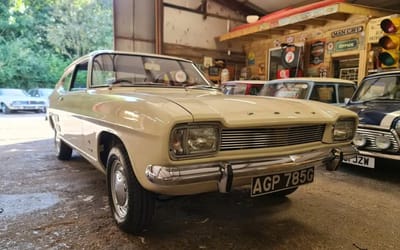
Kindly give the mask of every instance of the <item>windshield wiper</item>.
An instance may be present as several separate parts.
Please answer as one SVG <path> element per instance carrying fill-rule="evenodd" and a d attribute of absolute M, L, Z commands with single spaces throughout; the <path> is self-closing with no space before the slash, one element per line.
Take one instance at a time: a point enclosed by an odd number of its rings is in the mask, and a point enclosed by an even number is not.
<path fill-rule="evenodd" d="M 184 86 L 186 90 L 187 89 L 219 89 L 219 88 L 208 85 L 202 84 L 203 85 L 198 85 Z"/>
<path fill-rule="evenodd" d="M 379 97 L 375 97 L 375 98 L 363 101 L 361 102 L 363 103 L 367 103 L 377 101 L 400 101 L 400 100 L 396 99 L 392 97 L 386 96 L 381 96 Z"/>

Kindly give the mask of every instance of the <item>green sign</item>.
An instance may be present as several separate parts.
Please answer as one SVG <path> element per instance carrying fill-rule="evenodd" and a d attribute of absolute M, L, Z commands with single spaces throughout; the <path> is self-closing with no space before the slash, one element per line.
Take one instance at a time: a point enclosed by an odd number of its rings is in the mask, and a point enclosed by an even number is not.
<path fill-rule="evenodd" d="M 351 39 L 349 40 L 339 41 L 335 43 L 335 51 L 338 52 L 350 50 L 353 50 L 358 49 L 359 42 L 358 39 Z"/>

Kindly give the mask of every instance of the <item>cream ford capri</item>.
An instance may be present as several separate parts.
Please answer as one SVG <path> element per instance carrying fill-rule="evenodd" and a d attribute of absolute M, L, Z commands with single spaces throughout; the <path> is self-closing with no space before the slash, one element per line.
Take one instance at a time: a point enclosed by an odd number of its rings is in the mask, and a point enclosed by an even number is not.
<path fill-rule="evenodd" d="M 320 166 L 334 171 L 341 161 L 353 157 L 356 153 L 351 144 L 357 123 L 357 115 L 351 111 L 319 102 L 252 96 L 228 96 L 212 86 L 192 62 L 184 59 L 159 55 L 112 51 L 96 51 L 77 60 L 67 67 L 49 99 L 49 121 L 55 133 L 55 143 L 58 160 L 69 160 L 74 149 L 106 175 L 111 211 L 119 227 L 126 232 L 138 233 L 148 227 L 154 213 L 155 202 L 158 195 L 178 196 L 218 191 L 224 193 L 240 186 L 248 186 L 249 195 L 254 197 L 268 194 L 287 195 L 293 192 L 301 185 L 313 182 L 314 172 Z"/>

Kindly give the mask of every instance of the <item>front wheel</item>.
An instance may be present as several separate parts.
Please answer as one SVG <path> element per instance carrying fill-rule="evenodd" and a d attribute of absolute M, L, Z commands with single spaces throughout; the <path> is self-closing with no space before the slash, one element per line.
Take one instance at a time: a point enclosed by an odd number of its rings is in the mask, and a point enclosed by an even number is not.
<path fill-rule="evenodd" d="M 11 111 L 5 104 L 1 104 L 1 109 L 3 114 L 10 114 L 11 112 Z"/>
<path fill-rule="evenodd" d="M 59 160 L 61 160 L 65 161 L 70 160 L 70 159 L 72 155 L 72 148 L 61 139 L 57 136 L 57 132 L 55 132 L 54 140 L 56 152 L 56 155 Z"/>
<path fill-rule="evenodd" d="M 142 232 L 150 223 L 154 213 L 155 198 L 154 194 L 146 190 L 141 186 L 133 172 L 129 158 L 124 148 L 121 144 L 116 144 L 110 151 L 107 162 L 107 183 L 109 199 L 112 214 L 118 225 L 123 231 L 136 234 Z"/>

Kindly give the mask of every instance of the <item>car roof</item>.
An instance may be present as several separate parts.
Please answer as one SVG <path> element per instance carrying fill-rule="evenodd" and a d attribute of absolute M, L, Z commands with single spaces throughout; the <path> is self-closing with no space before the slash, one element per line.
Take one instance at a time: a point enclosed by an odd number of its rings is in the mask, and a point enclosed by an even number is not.
<path fill-rule="evenodd" d="M 366 78 L 370 78 L 382 76 L 389 75 L 400 75 L 400 70 L 388 70 L 390 71 L 385 71 L 371 74 L 365 77 Z"/>
<path fill-rule="evenodd" d="M 82 60 L 102 54 L 117 54 L 130 55 L 143 56 L 156 57 L 170 59 L 178 60 L 182 61 L 193 62 L 190 60 L 178 57 L 169 56 L 165 55 L 150 53 L 135 52 L 129 51 L 109 50 L 97 50 L 91 52 L 76 59 L 72 64 L 73 64 L 76 62 L 82 61 Z"/>
<path fill-rule="evenodd" d="M 95 50 L 74 60 L 65 68 L 64 72 L 65 72 L 70 68 L 73 66 L 82 62 L 89 59 L 89 58 L 94 57 L 101 54 L 118 54 L 125 55 L 142 56 L 153 57 L 169 59 L 183 61 L 191 63 L 193 63 L 193 61 L 186 59 L 178 57 L 169 56 L 165 55 L 150 53 L 135 52 L 129 51 L 109 50 Z"/>
<path fill-rule="evenodd" d="M 356 85 L 356 83 L 350 80 L 340 79 L 341 78 L 322 77 L 298 77 L 294 78 L 288 78 L 278 79 L 266 81 L 266 83 L 286 82 L 307 81 L 310 82 L 331 82 L 347 84 Z"/>
<path fill-rule="evenodd" d="M 226 85 L 243 84 L 262 84 L 262 85 L 266 83 L 266 81 L 264 80 L 234 80 L 232 81 L 227 81 L 222 83 L 222 85 Z"/>
<path fill-rule="evenodd" d="M 246 84 L 266 84 L 284 82 L 327 82 L 331 83 L 332 82 L 344 84 L 356 85 L 356 83 L 350 80 L 348 80 L 337 78 L 323 77 L 297 77 L 295 78 L 286 78 L 270 80 L 235 80 L 223 82 L 222 85 Z"/>

